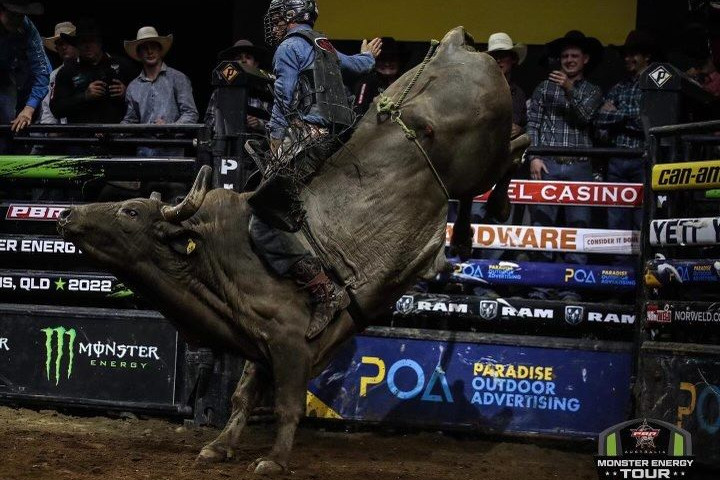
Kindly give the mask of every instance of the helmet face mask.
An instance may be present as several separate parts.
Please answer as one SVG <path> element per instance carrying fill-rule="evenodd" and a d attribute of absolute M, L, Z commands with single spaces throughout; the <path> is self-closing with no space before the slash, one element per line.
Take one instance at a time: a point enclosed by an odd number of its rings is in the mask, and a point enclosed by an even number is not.
<path fill-rule="evenodd" d="M 312 26 L 317 18 L 318 14 L 317 6 L 315 0 L 272 0 L 264 19 L 264 30 L 266 43 L 271 46 L 277 46 L 283 39 L 287 31 L 287 25 L 290 23 L 305 23 Z"/>

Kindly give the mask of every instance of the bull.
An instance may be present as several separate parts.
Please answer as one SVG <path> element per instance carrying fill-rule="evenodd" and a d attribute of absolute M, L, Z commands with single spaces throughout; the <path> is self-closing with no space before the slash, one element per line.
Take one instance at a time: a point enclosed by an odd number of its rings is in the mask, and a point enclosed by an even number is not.
<path fill-rule="evenodd" d="M 251 463 L 248 470 L 263 474 L 286 471 L 296 428 L 305 410 L 306 387 L 310 379 L 325 367 L 334 351 L 347 339 L 359 332 L 420 277 L 429 277 L 448 266 L 444 253 L 448 194 L 462 202 L 453 243 L 458 248 L 469 241 L 469 204 L 474 196 L 498 184 L 490 200 L 491 210 L 505 210 L 508 205 L 507 188 L 513 157 L 510 153 L 511 99 L 508 86 L 493 58 L 472 49 L 473 39 L 459 26 L 446 35 L 418 78 L 412 69 L 385 92 L 392 99 L 409 87 L 409 93 L 400 113 L 405 129 L 384 116 L 370 113 L 363 118 L 348 143 L 325 163 L 302 197 L 308 213 L 305 233 L 309 244 L 343 282 L 353 298 L 352 309 L 341 312 L 321 334 L 309 341 L 305 335 L 312 314 L 307 295 L 290 280 L 274 276 L 255 252 L 248 230 L 251 212 L 245 195 L 222 189 L 208 190 L 210 167 L 202 167 L 190 192 L 179 205 L 169 206 L 156 197 L 79 206 L 63 211 L 58 222 L 59 233 L 82 249 L 87 256 L 128 283 L 170 319 L 185 337 L 219 350 L 238 353 L 246 359 L 244 371 L 232 398 L 232 415 L 219 436 L 200 451 L 198 461 L 220 461 L 232 457 L 249 414 L 267 388 L 273 388 L 278 426 L 272 451 Z"/>

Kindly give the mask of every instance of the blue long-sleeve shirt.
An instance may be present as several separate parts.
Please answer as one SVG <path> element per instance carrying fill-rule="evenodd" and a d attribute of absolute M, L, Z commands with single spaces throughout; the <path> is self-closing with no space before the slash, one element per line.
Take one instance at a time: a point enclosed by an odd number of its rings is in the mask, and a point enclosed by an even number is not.
<path fill-rule="evenodd" d="M 27 67 L 21 63 L 27 61 L 31 77 L 31 90 L 25 105 L 37 109 L 48 92 L 49 77 L 52 70 L 50 62 L 44 50 L 42 40 L 37 29 L 27 16 L 24 16 L 22 29 L 18 32 L 6 32 L 0 34 L 0 81 L 13 79 L 16 73 Z M 18 85 L 19 89 L 23 85 Z"/>
<path fill-rule="evenodd" d="M 315 53 L 313 47 L 303 38 L 296 36 L 287 36 L 277 48 L 273 60 L 273 67 L 276 78 L 274 85 L 275 101 L 267 128 L 272 138 L 279 139 L 283 138 L 288 124 L 283 112 L 289 111 L 297 85 L 300 72 L 310 67 L 315 59 Z M 368 72 L 374 67 L 375 60 L 370 52 L 350 56 L 337 52 L 341 69 L 344 73 L 361 74 Z M 327 120 L 316 114 L 302 115 L 303 120 L 310 123 L 321 125 L 327 125 Z M 311 30 L 310 25 L 302 24 L 287 31 L 288 35 L 300 30 Z"/>

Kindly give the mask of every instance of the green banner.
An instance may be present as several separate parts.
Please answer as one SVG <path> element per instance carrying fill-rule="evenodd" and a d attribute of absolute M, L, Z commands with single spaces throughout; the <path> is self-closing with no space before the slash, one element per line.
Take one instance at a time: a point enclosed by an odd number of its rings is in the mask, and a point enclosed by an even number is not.
<path fill-rule="evenodd" d="M 0 156 L 0 179 L 71 179 L 76 180 L 84 178 L 101 176 L 102 172 L 92 168 L 89 162 L 96 159 L 92 157 L 43 156 L 33 155 L 22 156 L 18 155 Z"/>

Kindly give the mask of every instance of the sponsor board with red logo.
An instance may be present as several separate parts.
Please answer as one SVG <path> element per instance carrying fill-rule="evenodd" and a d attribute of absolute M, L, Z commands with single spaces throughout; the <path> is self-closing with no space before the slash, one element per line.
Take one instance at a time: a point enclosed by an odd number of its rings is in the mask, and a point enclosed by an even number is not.
<path fill-rule="evenodd" d="M 574 252 L 580 252 L 614 254 L 634 254 L 639 253 L 639 231 L 594 229 L 562 228 L 558 227 L 534 227 L 509 225 L 471 224 L 474 248 L 485 248 Z M 453 223 L 448 223 L 446 230 L 446 244 L 449 244 L 452 234 Z"/>
<path fill-rule="evenodd" d="M 7 206 L 5 220 L 22 221 L 57 221 L 62 211 L 73 205 L 54 205 L 32 204 L 16 204 L 14 203 Z"/>
<path fill-rule="evenodd" d="M 514 203 L 527 204 L 556 204 L 594 206 L 636 207 L 642 206 L 643 190 L 642 184 L 626 183 L 551 182 L 527 180 L 515 180 L 510 183 L 508 190 L 509 199 Z M 474 202 L 486 202 L 491 192 L 486 192 L 485 194 L 475 197 Z"/>
<path fill-rule="evenodd" d="M 670 323 L 672 320 L 672 311 L 669 305 L 665 304 L 662 308 L 657 304 L 651 304 L 653 303 L 647 305 L 646 313 L 648 322 L 659 323 Z"/>

